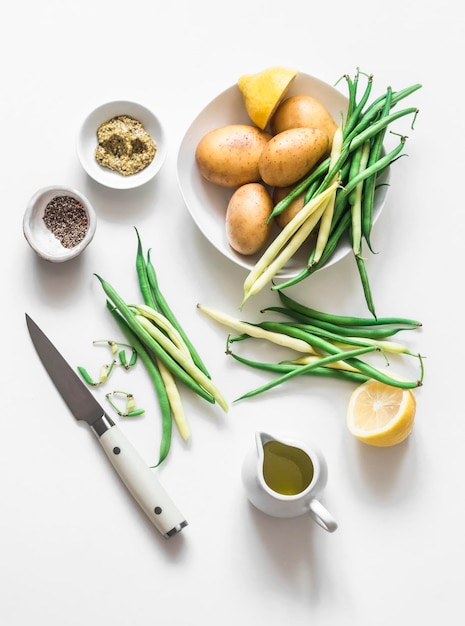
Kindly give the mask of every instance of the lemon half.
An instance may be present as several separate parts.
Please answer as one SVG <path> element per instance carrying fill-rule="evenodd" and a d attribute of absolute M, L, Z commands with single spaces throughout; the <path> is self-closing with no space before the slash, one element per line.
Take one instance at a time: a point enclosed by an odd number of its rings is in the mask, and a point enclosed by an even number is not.
<path fill-rule="evenodd" d="M 281 67 L 272 67 L 253 74 L 246 74 L 240 77 L 238 81 L 238 85 L 241 92 L 248 115 L 254 124 L 264 131 L 269 121 L 279 105 L 286 95 L 298 72 L 292 69 Z"/>
<path fill-rule="evenodd" d="M 387 447 L 395 445 L 405 440 L 411 432 L 414 424 L 416 409 L 416 401 L 412 390 L 395 387 L 373 380 L 369 380 L 356 388 L 350 397 L 347 414 L 347 425 L 351 433 L 358 439 L 367 444 L 380 447 Z"/>

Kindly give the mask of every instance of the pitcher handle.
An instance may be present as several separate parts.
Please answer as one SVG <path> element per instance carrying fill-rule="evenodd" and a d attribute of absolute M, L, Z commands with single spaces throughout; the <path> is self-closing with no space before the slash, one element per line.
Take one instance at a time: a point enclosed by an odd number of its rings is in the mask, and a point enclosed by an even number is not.
<path fill-rule="evenodd" d="M 331 533 L 335 531 L 338 527 L 337 523 L 333 517 L 325 507 L 316 499 L 312 498 L 308 505 L 310 514 L 314 521 L 319 525 L 326 531 Z"/>

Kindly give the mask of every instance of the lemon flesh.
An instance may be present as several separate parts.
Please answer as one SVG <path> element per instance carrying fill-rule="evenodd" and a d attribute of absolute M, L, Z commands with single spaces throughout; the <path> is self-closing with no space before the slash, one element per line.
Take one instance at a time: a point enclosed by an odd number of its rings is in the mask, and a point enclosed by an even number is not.
<path fill-rule="evenodd" d="M 416 402 L 415 397 L 411 389 L 404 389 L 384 384 L 374 380 L 369 380 L 356 388 L 350 397 L 347 414 L 347 425 L 351 434 L 361 441 L 367 444 L 380 447 L 387 447 L 398 444 L 406 439 L 413 429 L 416 410 Z"/>
<path fill-rule="evenodd" d="M 265 129 L 275 111 L 286 95 L 298 72 L 292 69 L 281 67 L 272 67 L 253 74 L 245 74 L 238 79 L 238 86 L 242 94 L 246 110 L 253 123 L 261 129 Z"/>

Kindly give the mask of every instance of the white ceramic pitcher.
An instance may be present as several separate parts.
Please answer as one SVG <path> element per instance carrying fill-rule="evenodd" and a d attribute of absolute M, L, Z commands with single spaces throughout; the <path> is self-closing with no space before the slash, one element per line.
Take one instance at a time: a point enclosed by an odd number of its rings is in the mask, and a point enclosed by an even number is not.
<path fill-rule="evenodd" d="M 332 516 L 316 497 L 326 485 L 328 475 L 326 461 L 318 449 L 287 437 L 276 438 L 265 432 L 255 432 L 255 446 L 246 455 L 242 468 L 242 479 L 250 502 L 266 514 L 277 517 L 294 517 L 307 513 L 326 531 L 333 532 L 337 529 L 337 524 Z"/>

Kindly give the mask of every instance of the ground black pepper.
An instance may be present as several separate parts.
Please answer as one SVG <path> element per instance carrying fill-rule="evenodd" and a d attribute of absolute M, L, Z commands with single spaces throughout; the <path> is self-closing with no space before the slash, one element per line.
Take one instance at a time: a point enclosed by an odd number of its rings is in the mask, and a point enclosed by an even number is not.
<path fill-rule="evenodd" d="M 72 196 L 65 195 L 54 197 L 46 206 L 44 212 L 43 220 L 47 228 L 49 229 L 65 248 L 73 248 L 82 241 L 88 229 L 88 219 L 87 214 L 81 202 Z"/>

